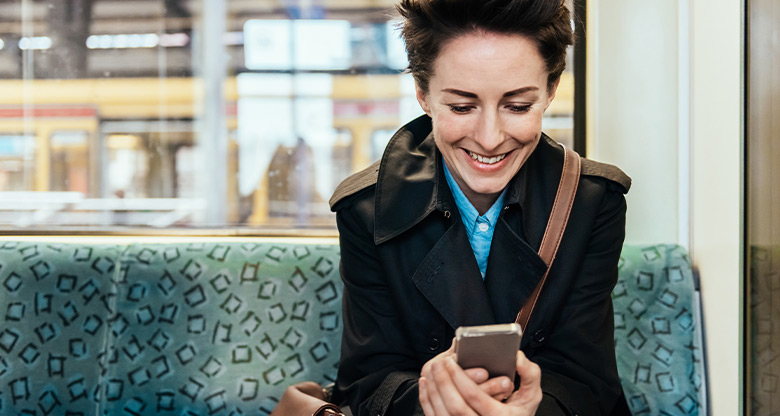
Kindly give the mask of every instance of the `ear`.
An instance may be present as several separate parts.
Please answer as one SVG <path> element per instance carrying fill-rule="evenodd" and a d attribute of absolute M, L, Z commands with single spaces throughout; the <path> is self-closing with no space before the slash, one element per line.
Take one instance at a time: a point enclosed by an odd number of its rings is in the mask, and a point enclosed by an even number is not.
<path fill-rule="evenodd" d="M 549 92 L 548 90 L 548 97 L 547 102 L 545 106 L 545 112 L 547 109 L 550 105 L 555 97 L 561 78 L 560 75 Z"/>
<path fill-rule="evenodd" d="M 417 100 L 420 105 L 422 109 L 427 115 L 431 116 L 430 112 L 430 108 L 428 104 L 426 99 L 427 97 L 426 95 L 419 86 L 415 83 L 416 96 Z"/>

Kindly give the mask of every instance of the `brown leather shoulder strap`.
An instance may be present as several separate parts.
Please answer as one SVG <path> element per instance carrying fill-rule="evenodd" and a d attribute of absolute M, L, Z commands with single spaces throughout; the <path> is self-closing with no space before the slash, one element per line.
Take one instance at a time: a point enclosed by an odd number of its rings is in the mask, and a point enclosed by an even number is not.
<path fill-rule="evenodd" d="M 515 321 L 525 330 L 542 288 L 546 280 L 560 244 L 571 210 L 579 181 L 581 169 L 581 163 L 579 155 L 571 149 L 564 147 L 565 155 L 562 174 L 551 213 L 546 228 L 539 251 L 540 256 L 547 266 L 545 273 L 540 281 L 519 312 Z"/>

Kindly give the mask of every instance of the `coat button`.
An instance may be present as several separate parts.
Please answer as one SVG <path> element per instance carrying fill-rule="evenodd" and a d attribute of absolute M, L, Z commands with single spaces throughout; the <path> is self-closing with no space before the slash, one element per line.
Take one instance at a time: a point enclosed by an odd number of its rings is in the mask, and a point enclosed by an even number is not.
<path fill-rule="evenodd" d="M 537 343 L 541 343 L 545 341 L 546 337 L 543 331 L 541 330 L 539 330 L 534 333 L 533 338 Z"/>
<path fill-rule="evenodd" d="M 434 337 L 429 340 L 428 346 L 429 350 L 433 351 L 437 351 L 440 347 L 440 343 L 438 339 Z"/>

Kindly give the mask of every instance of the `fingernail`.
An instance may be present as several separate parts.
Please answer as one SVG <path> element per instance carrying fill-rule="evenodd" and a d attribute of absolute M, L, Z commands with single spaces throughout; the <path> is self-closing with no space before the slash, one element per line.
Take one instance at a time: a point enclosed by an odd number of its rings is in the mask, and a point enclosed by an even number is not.
<path fill-rule="evenodd" d="M 503 379 L 501 383 L 501 387 L 505 389 L 507 389 L 511 388 L 511 384 L 509 380 L 507 379 Z"/>

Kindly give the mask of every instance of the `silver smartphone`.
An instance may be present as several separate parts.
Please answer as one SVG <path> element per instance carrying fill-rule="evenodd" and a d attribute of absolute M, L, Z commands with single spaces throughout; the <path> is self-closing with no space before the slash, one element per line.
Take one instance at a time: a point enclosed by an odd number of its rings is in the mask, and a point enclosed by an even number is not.
<path fill-rule="evenodd" d="M 457 363 L 464 369 L 479 367 L 486 369 L 490 378 L 501 376 L 506 376 L 513 380 L 516 372 L 516 356 L 519 349 L 522 332 L 520 325 L 516 323 L 491 325 L 459 327 L 455 334 L 455 350 Z"/>

